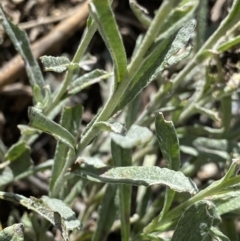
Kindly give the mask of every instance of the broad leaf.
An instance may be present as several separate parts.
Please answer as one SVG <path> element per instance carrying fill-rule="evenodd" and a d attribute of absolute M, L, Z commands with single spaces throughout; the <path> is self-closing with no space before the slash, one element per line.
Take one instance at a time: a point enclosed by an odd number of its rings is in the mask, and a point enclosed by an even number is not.
<path fill-rule="evenodd" d="M 43 101 L 44 94 L 44 90 L 43 88 L 45 84 L 44 81 L 40 68 L 30 49 L 30 44 L 27 36 L 26 33 L 8 20 L 4 12 L 2 7 L 0 5 L 0 15 L 1 19 L 0 20 L 5 30 L 12 42 L 16 50 L 21 56 L 23 58 L 31 86 L 32 86 L 33 89 L 35 85 L 38 85 L 41 91 L 42 96 L 41 100 Z"/>
<path fill-rule="evenodd" d="M 136 125 L 132 125 L 130 129 L 125 136 L 113 133 L 111 133 L 111 137 L 114 142 L 123 148 L 132 148 L 138 145 L 144 144 L 150 141 L 152 137 L 152 134 L 150 130 L 145 127 L 138 126 Z"/>
<path fill-rule="evenodd" d="M 3 241 L 24 241 L 24 227 L 22 223 L 18 223 L 20 224 L 15 224 L 6 228 L 1 231 L 0 232 L 0 240 Z"/>
<path fill-rule="evenodd" d="M 196 194 L 198 190 L 194 182 L 189 178 L 183 175 L 183 173 L 174 171 L 166 168 L 162 168 L 154 166 L 150 167 L 144 166 L 140 166 L 120 167 L 112 168 L 101 163 L 101 165 L 97 167 L 95 164 L 92 164 L 80 162 L 81 164 L 75 163 L 72 168 L 72 173 L 86 178 L 93 181 L 110 183 L 123 184 L 135 185 L 137 186 L 142 185 L 146 186 L 155 185 L 165 185 L 178 192 L 188 192 L 191 194 Z"/>
<path fill-rule="evenodd" d="M 30 126 L 49 134 L 56 138 L 58 140 L 64 143 L 74 150 L 75 150 L 75 139 L 71 133 L 60 125 L 54 122 L 39 112 L 36 108 L 30 107 L 28 111 L 28 114 L 30 122 L 29 124 Z"/>
<path fill-rule="evenodd" d="M 215 207 L 211 202 L 205 201 L 199 201 L 187 209 L 183 214 L 179 220 L 178 224 L 171 241 L 200 241 L 204 239 L 204 238 L 209 232 L 213 224 L 214 218 L 214 211 Z"/>
<path fill-rule="evenodd" d="M 90 4 L 90 12 L 92 17 L 96 22 L 100 33 L 107 47 L 110 52 L 114 65 L 115 71 L 115 84 L 121 81 L 126 72 L 127 66 L 127 62 L 125 50 L 122 41 L 121 36 L 116 23 L 110 4 L 110 0 L 93 0 Z"/>

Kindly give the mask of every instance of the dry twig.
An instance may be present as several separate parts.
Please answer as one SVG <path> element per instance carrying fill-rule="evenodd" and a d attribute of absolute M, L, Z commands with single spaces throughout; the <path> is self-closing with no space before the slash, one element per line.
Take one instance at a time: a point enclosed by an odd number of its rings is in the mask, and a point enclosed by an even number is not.
<path fill-rule="evenodd" d="M 50 33 L 43 37 L 32 45 L 32 51 L 35 57 L 38 58 L 43 55 L 47 53 L 53 52 L 54 50 L 58 48 L 81 27 L 84 25 L 89 12 L 88 7 L 88 0 L 78 7 L 75 14 L 59 23 Z M 0 88 L 6 85 L 15 81 L 18 77 L 18 76 L 22 74 L 24 69 L 24 63 L 20 56 L 18 54 L 13 58 L 0 69 Z"/>

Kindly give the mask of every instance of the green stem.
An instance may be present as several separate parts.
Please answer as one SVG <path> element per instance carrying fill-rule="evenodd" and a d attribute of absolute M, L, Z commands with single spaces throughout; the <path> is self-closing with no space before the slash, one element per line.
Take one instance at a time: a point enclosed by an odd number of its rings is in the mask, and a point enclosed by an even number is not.
<path fill-rule="evenodd" d="M 140 47 L 129 66 L 129 73 L 130 75 L 135 74 L 137 70 L 141 64 L 144 57 L 150 47 L 157 37 L 162 26 L 164 22 L 164 21 L 172 10 L 172 9 L 178 5 L 181 1 L 177 0 L 174 0 L 170 1 L 165 1 L 163 2 L 154 19 L 148 30 L 144 39 Z"/>
<path fill-rule="evenodd" d="M 178 75 L 174 78 L 171 90 L 172 92 L 175 91 L 185 78 L 195 66 L 201 62 L 203 62 L 207 57 L 208 56 L 204 56 L 205 51 L 209 49 L 213 49 L 217 47 L 219 39 L 225 36 L 226 32 L 233 28 L 235 28 L 235 26 L 238 22 L 240 18 L 240 16 L 237 12 L 240 7 L 240 0 L 235 0 L 232 7 L 231 11 L 224 21 L 223 21 L 219 27 L 213 34 L 205 43 L 199 50 L 196 54 L 185 67 Z M 161 94 L 158 92 L 154 97 L 149 104 L 147 108 L 141 116 L 141 119 L 145 119 L 146 117 L 157 103 L 159 103 L 159 95 L 161 98 Z"/>
<path fill-rule="evenodd" d="M 220 180 L 215 182 L 211 185 L 205 189 L 199 192 L 199 193 L 188 200 L 184 202 L 168 213 L 164 219 L 159 223 L 152 225 L 151 223 L 145 228 L 144 232 L 149 233 L 153 231 L 162 231 L 168 229 L 173 223 L 187 208 L 191 206 L 198 201 L 202 200 L 207 197 L 218 194 L 218 193 L 224 189 L 234 185 L 238 184 L 240 180 L 240 176 L 236 176 L 226 181 L 223 179 Z"/>
<path fill-rule="evenodd" d="M 97 27 L 94 21 L 92 19 L 92 21 L 89 27 L 84 33 L 81 40 L 77 50 L 73 58 L 72 63 L 75 64 L 79 64 L 80 61 L 89 44 L 89 43 L 93 36 L 96 31 Z M 61 85 L 55 95 L 52 102 L 49 106 L 45 111 L 45 113 L 47 113 L 51 112 L 53 108 L 55 108 L 56 104 L 57 106 L 61 100 L 61 99 L 66 92 L 70 82 L 72 81 L 72 78 L 74 74 L 74 69 L 69 69 L 65 76 L 65 77 Z M 88 19 L 88 21 L 91 21 L 91 20 Z"/>
<path fill-rule="evenodd" d="M 147 51 L 152 44 L 155 40 L 163 23 L 163 21 L 172 9 L 174 7 L 181 1 L 175 0 L 173 1 L 164 1 L 161 7 L 157 13 L 150 27 L 147 32 L 142 44 L 128 68 L 128 72 L 119 85 L 115 92 L 108 100 L 105 106 L 98 117 L 96 119 L 94 123 L 101 121 L 107 121 L 111 117 L 121 98 L 123 94 L 127 91 L 130 81 L 135 74 L 139 67 Z M 96 135 L 101 132 L 95 129 L 93 124 L 92 126 L 84 136 L 78 146 L 77 150 L 77 154 L 80 154 L 83 149 L 89 144 Z"/>

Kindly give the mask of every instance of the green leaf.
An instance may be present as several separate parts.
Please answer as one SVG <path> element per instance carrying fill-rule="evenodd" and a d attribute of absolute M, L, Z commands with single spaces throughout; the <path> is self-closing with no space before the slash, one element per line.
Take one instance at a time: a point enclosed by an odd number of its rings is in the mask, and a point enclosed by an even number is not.
<path fill-rule="evenodd" d="M 159 33 L 159 38 L 167 38 L 169 35 L 170 34 L 174 32 L 180 28 L 187 22 L 192 18 L 193 18 L 195 10 L 198 4 L 198 1 L 187 1 L 189 2 L 182 4 L 181 2 L 181 6 L 178 6 L 172 9 L 172 11 L 171 11 L 162 25 L 162 26 Z"/>
<path fill-rule="evenodd" d="M 3 241 L 24 241 L 24 227 L 22 223 L 18 223 L 20 224 L 15 224 L 6 228 L 1 231 L 0 232 L 0 240 Z"/>
<path fill-rule="evenodd" d="M 231 126 L 232 120 L 232 96 L 230 95 L 231 96 L 226 96 L 221 99 L 221 110 L 222 122 L 222 126 L 224 129 L 224 134 L 227 134 Z"/>
<path fill-rule="evenodd" d="M 196 51 L 198 51 L 202 46 L 206 40 L 207 36 L 208 26 L 207 20 L 208 22 L 208 1 L 206 0 L 200 0 L 197 9 L 197 17 L 198 21 L 196 29 Z"/>
<path fill-rule="evenodd" d="M 178 63 L 182 60 L 188 57 L 190 54 L 192 50 L 192 46 L 190 45 L 186 47 L 183 52 L 172 56 L 167 60 L 166 66 L 169 66 L 174 65 Z"/>
<path fill-rule="evenodd" d="M 238 157 L 237 159 L 233 159 L 233 160 L 230 167 L 225 175 L 224 174 L 223 180 L 226 181 L 235 176 L 238 174 L 240 166 L 240 160 Z"/>
<path fill-rule="evenodd" d="M 219 140 L 215 139 L 208 138 L 202 137 L 198 137 L 200 138 L 196 138 L 193 142 L 193 145 L 200 154 L 207 157 L 214 159 L 218 161 L 226 161 L 229 157 L 229 152 L 233 150 L 233 148 L 239 149 L 239 147 L 232 142 L 222 139 Z"/>
<path fill-rule="evenodd" d="M 94 128 L 98 129 L 102 131 L 106 131 L 115 133 L 120 134 L 122 134 L 126 132 L 126 130 L 122 124 L 118 122 L 111 123 L 107 122 L 100 121 L 102 122 L 98 122 L 94 124 Z"/>
<path fill-rule="evenodd" d="M 150 141 L 152 137 L 152 134 L 150 130 L 145 127 L 138 126 L 136 125 L 132 125 L 130 129 L 125 136 L 119 135 L 120 134 L 111 133 L 111 137 L 114 142 L 123 148 L 132 148 L 138 145 L 144 144 Z"/>
<path fill-rule="evenodd" d="M 127 60 L 125 51 L 119 30 L 118 29 L 114 15 L 111 8 L 109 0 L 94 0 L 89 4 L 90 8 L 90 13 L 92 17 L 96 22 L 100 33 L 107 47 L 110 52 L 114 65 L 115 71 L 115 84 L 121 81 L 126 72 L 127 66 Z"/>
<path fill-rule="evenodd" d="M 218 241 L 230 241 L 230 239 L 221 232 L 221 231 L 214 227 L 211 227 L 210 234 L 211 232 L 211 234 L 214 238 L 215 239 Z"/>
<path fill-rule="evenodd" d="M 64 143 L 74 150 L 75 150 L 75 139 L 71 133 L 60 125 L 56 123 L 49 119 L 38 111 L 36 108 L 30 107 L 28 111 L 28 114 L 30 122 L 29 124 L 30 126 L 49 134 L 56 138 L 58 140 Z"/>
<path fill-rule="evenodd" d="M 78 105 L 77 106 L 71 107 L 65 107 L 63 110 L 60 122 L 60 125 L 71 133 L 75 138 L 76 140 L 82 115 L 83 110 L 82 106 Z M 52 194 L 54 191 L 54 186 L 57 180 L 60 175 L 63 168 L 66 162 L 67 152 L 68 154 L 69 149 L 68 145 L 60 141 L 58 141 L 54 157 L 54 165 L 53 165 L 51 178 L 50 185 L 50 190 Z"/>
<path fill-rule="evenodd" d="M 0 20 L 5 30 L 12 42 L 17 52 L 20 54 L 24 61 L 27 72 L 28 78 L 33 89 L 35 85 L 38 85 L 41 91 L 42 97 L 42 103 L 44 95 L 44 90 L 43 88 L 45 84 L 44 81 L 40 68 L 30 49 L 30 44 L 27 36 L 25 32 L 20 29 L 9 21 L 6 16 L 1 5 L 0 6 L 0 15 L 1 19 Z"/>
<path fill-rule="evenodd" d="M 189 178 L 183 175 L 183 173 L 174 171 L 166 168 L 162 168 L 155 166 L 150 167 L 144 166 L 140 166 L 120 167 L 112 168 L 107 166 L 101 165 L 102 166 L 97 168 L 93 165 L 95 164 L 91 165 L 85 163 L 75 164 L 72 169 L 72 174 L 79 175 L 93 181 L 110 183 L 125 184 L 134 185 L 138 186 L 141 185 L 145 186 L 156 185 L 165 185 L 178 192 L 188 192 L 191 194 L 196 194 L 198 190 L 194 182 Z"/>
<path fill-rule="evenodd" d="M 75 94 L 86 88 L 91 85 L 99 82 L 102 80 L 107 78 L 112 75 L 112 74 L 102 70 L 96 69 L 89 73 L 83 75 L 79 78 L 78 78 L 69 85 L 68 90 L 68 94 Z"/>
<path fill-rule="evenodd" d="M 67 230 L 70 231 L 71 231 L 77 228 L 78 229 L 80 229 L 81 225 L 79 220 L 76 217 L 74 212 L 64 203 L 60 200 L 58 199 L 50 198 L 47 196 L 43 196 L 41 199 L 42 200 L 44 204 L 43 209 L 46 204 L 53 212 L 57 212 L 60 214 L 61 218 L 64 222 Z M 38 201 L 41 206 L 42 201 L 41 203 L 40 199 L 37 200 L 35 198 L 35 201 Z M 40 215 L 43 212 L 39 210 Z M 53 219 L 49 222 L 53 223 Z M 31 204 L 32 206 L 32 201 Z"/>
<path fill-rule="evenodd" d="M 48 56 L 44 55 L 46 56 L 41 56 L 40 59 L 44 67 L 44 70 L 47 71 L 51 71 L 59 73 L 61 73 L 67 70 L 68 67 L 71 63 L 68 58 L 63 56 L 59 57 Z"/>
<path fill-rule="evenodd" d="M 0 162 L 1 162 L 6 158 L 4 158 L 6 151 L 7 148 L 5 146 L 1 139 L 0 140 Z"/>
<path fill-rule="evenodd" d="M 237 45 L 240 43 L 240 36 L 237 36 L 230 40 L 225 43 L 224 43 L 218 47 L 217 51 L 220 53 L 221 53 L 228 50 Z"/>
<path fill-rule="evenodd" d="M 127 90 L 119 100 L 119 104 L 118 105 L 114 111 L 114 113 L 122 109 L 131 101 L 153 80 L 156 75 L 156 71 L 163 62 L 167 53 L 170 48 L 175 35 L 174 36 L 170 36 L 168 39 L 164 39 L 142 62 L 142 63 L 135 75 L 131 81 Z"/>
<path fill-rule="evenodd" d="M 155 121 L 156 133 L 157 137 L 163 156 L 166 161 L 168 168 L 176 171 L 179 170 L 181 162 L 180 161 L 180 153 L 179 142 L 173 123 L 170 121 L 166 121 L 164 118 L 162 113 L 158 113 Z M 171 205 L 175 195 L 174 191 L 168 188 L 167 187 L 165 194 L 164 205 L 162 210 L 161 213 L 160 219 L 162 219 L 169 209 Z"/>
<path fill-rule="evenodd" d="M 204 238 L 209 232 L 213 224 L 214 219 L 213 212 L 215 208 L 213 204 L 211 202 L 205 201 L 199 201 L 187 209 L 180 218 L 178 222 L 177 227 L 171 240 L 172 241 L 200 241 L 204 239 Z"/>
<path fill-rule="evenodd" d="M 138 4 L 136 1 L 137 0 L 130 0 L 129 3 L 131 9 L 137 18 L 143 26 L 148 27 L 149 27 L 152 21 L 152 20 L 148 15 L 147 17 L 148 12 L 147 9 L 146 9 Z"/>
<path fill-rule="evenodd" d="M 125 117 L 125 124 L 127 129 L 131 129 L 129 128 L 134 124 L 137 119 L 137 117 L 141 107 L 141 94 L 137 95 L 133 100 L 133 101 L 130 102 L 127 109 Z"/>
<path fill-rule="evenodd" d="M 97 222 L 97 226 L 92 237 L 91 241 L 102 241 L 106 240 L 108 234 L 116 217 L 117 211 L 117 205 L 115 195 L 116 197 L 116 190 L 117 190 L 115 185 L 108 185 L 103 198 L 101 202 L 101 204 L 98 211 L 99 215 L 98 221 Z"/>
<path fill-rule="evenodd" d="M 44 196 L 40 199 L 38 199 L 34 197 L 27 198 L 23 196 L 16 194 L 4 192 L 0 192 L 0 198 L 9 201 L 20 204 L 33 211 L 41 215 L 42 216 L 54 225 L 60 230 L 65 241 L 69 240 L 68 237 L 68 231 L 70 231 L 76 228 L 80 229 L 80 221 L 76 218 L 75 213 L 60 200 L 51 198 Z"/>
<path fill-rule="evenodd" d="M 210 109 L 200 106 L 196 104 L 195 107 L 195 108 L 197 112 L 207 116 L 208 117 L 212 120 L 215 121 L 219 122 L 220 120 L 218 112 L 214 111 L 215 110 L 210 110 Z"/>
<path fill-rule="evenodd" d="M 15 152 L 13 148 L 11 152 L 12 154 L 8 156 L 10 157 L 15 161 L 10 162 L 10 164 L 3 169 L 0 169 L 0 187 L 8 184 L 16 179 L 25 172 L 27 171 L 32 164 L 30 157 L 30 149 L 25 143 L 25 146 L 24 147 L 21 143 L 20 148 L 21 146 L 21 155 L 20 155 L 16 153 Z M 14 146 L 18 149 L 19 146 L 18 145 Z"/>
<path fill-rule="evenodd" d="M 8 160 L 13 161 L 20 157 L 26 150 L 27 147 L 25 142 L 21 141 L 18 142 L 10 147 L 10 148 L 5 155 L 5 160 Z"/>
<path fill-rule="evenodd" d="M 158 113 L 155 121 L 156 133 L 157 137 L 163 156 L 167 163 L 168 168 L 175 170 L 179 170 L 181 162 L 180 161 L 180 153 L 179 142 L 173 123 L 170 121 L 166 121 L 164 118 L 162 113 Z"/>
<path fill-rule="evenodd" d="M 239 195 L 240 193 L 239 191 L 230 191 L 229 189 L 229 192 L 217 195 L 215 195 L 211 196 L 212 200 L 216 206 L 219 213 L 221 215 L 232 212 L 237 212 L 238 209 L 240 209 Z"/>
<path fill-rule="evenodd" d="M 157 42 L 150 52 L 148 56 L 143 60 L 141 65 L 129 85 L 128 91 L 126 91 L 120 99 L 118 105 L 114 111 L 114 113 L 122 109 L 131 101 L 155 78 L 156 78 L 159 73 L 166 67 L 168 59 L 177 54 L 180 49 L 184 47 L 187 42 L 189 41 L 191 34 L 194 30 L 196 24 L 196 20 L 192 19 L 192 20 L 185 24 L 177 33 L 175 32 L 167 38 Z"/>
<path fill-rule="evenodd" d="M 123 241 L 128 241 L 130 237 L 130 226 L 131 206 L 131 197 L 132 187 L 128 185 L 124 184 L 120 184 L 122 185 L 119 185 L 119 206 L 121 225 L 121 236 Z M 131 149 L 124 149 L 112 141 L 111 144 L 111 150 L 114 164 L 117 166 L 131 166 L 132 162 L 132 160 Z"/>

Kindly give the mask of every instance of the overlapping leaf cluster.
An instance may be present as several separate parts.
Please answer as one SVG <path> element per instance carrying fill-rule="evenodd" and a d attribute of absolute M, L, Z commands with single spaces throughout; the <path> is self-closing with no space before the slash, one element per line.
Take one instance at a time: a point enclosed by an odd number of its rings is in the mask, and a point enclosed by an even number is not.
<path fill-rule="evenodd" d="M 74 239 L 74 235 L 80 235 L 78 240 L 84 240 L 85 230 L 78 231 L 69 237 L 69 231 L 80 228 L 80 221 L 68 206 L 80 193 L 85 197 L 90 184 L 93 190 L 86 199 L 92 213 L 99 203 L 98 218 L 95 230 L 90 236 L 93 241 L 106 240 L 108 233 L 120 227 L 122 240 L 164 240 L 158 235 L 173 228 L 174 230 L 171 240 L 226 240 L 238 240 L 220 229 L 221 215 L 236 212 L 239 208 L 239 181 L 238 170 L 240 165 L 238 136 L 239 117 L 232 125 L 231 116 L 232 95 L 237 93 L 239 79 L 228 81 L 224 88 L 216 90 L 214 80 L 204 62 L 212 59 L 219 60 L 219 54 L 239 43 L 239 36 L 234 36 L 236 25 L 240 19 L 240 0 L 234 0 L 229 14 L 207 40 L 204 36 L 205 32 L 204 17 L 198 21 L 199 14 L 204 15 L 207 1 L 178 0 L 164 1 L 153 19 L 146 15 L 146 10 L 134 1 L 130 1 L 131 8 L 141 23 L 148 28 L 146 34 L 137 41 L 136 48 L 129 65 L 123 43 L 110 2 L 106 0 L 94 0 L 89 3 L 90 14 L 85 31 L 72 61 L 64 57 L 42 56 L 41 60 L 45 71 L 66 72 L 64 79 L 58 90 L 53 93 L 45 83 L 37 61 L 33 58 L 26 33 L 8 20 L 2 8 L 0 9 L 1 23 L 17 50 L 24 60 L 33 93 L 34 106 L 29 107 L 29 126 L 19 125 L 22 134 L 19 141 L 8 150 L 0 141 L 0 186 L 4 187 L 11 182 L 28 176 L 51 167 L 52 174 L 49 184 L 49 196 L 27 198 L 17 194 L 0 192 L 0 198 L 17 203 L 39 214 L 61 231 L 64 240 Z M 107 102 L 80 134 L 80 129 L 82 116 L 84 111 L 82 105 L 70 106 L 66 104 L 69 97 L 79 92 L 90 85 L 109 78 L 113 78 L 112 90 Z M 113 69 L 111 73 L 97 69 L 80 76 L 81 61 L 89 43 L 96 31 L 99 31 L 112 58 Z M 208 161 L 222 163 L 231 160 L 231 164 L 222 178 L 200 191 L 191 178 L 202 164 Z M 38 166 L 33 167 L 30 155 L 30 146 L 42 132 L 52 135 L 57 141 L 54 158 Z M 152 80 L 159 79 L 163 70 L 185 59 L 191 54 L 191 58 L 181 72 L 172 76 L 172 82 L 158 81 L 159 89 L 151 99 L 147 106 L 139 115 L 141 92 Z M 23 224 L 16 224 L 6 228 L 0 232 L 0 240 L 23 240 Z M 220 122 L 220 128 L 197 125 L 185 126 L 183 122 L 194 115 L 201 115 L 214 122 Z M 165 187 L 164 194 L 160 194 L 149 208 L 151 190 L 149 185 L 161 185 Z M 132 186 L 138 186 L 136 210 L 132 210 Z M 165 167 L 155 166 L 159 149 L 165 162 Z M 190 38 L 196 30 L 196 47 L 191 53 Z M 218 42 L 225 34 L 228 29 L 233 36 L 230 41 Z M 90 211 L 85 210 L 79 217 L 83 223 L 90 217 Z M 104 162 L 102 151 L 107 146 L 108 155 L 111 152 L 108 162 Z M 220 114 L 211 108 L 217 100 L 221 103 Z M 180 203 L 178 197 L 183 192 L 191 194 Z M 181 150 L 190 159 L 183 162 L 180 155 Z M 53 122 L 54 117 L 61 112 L 60 123 Z M 204 74 L 200 73 L 198 67 L 204 69 Z M 121 225 L 116 224 L 116 219 L 120 219 Z M 109 132 L 106 138 L 101 132 Z M 198 83 L 198 90 L 192 91 Z M 224 77 L 218 72 L 218 78 Z M 124 117 L 126 125 L 122 124 Z M 138 160 L 143 160 L 142 166 Z"/>

